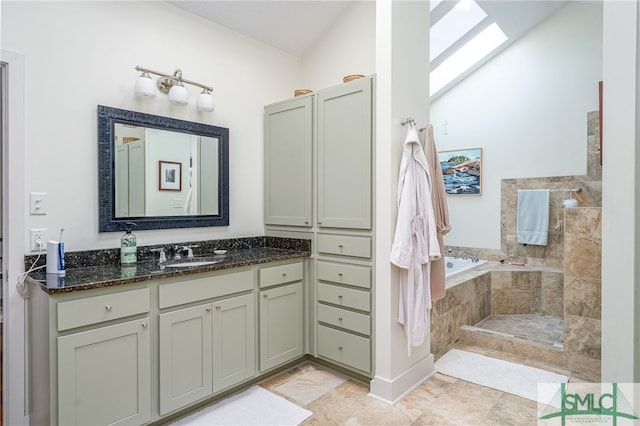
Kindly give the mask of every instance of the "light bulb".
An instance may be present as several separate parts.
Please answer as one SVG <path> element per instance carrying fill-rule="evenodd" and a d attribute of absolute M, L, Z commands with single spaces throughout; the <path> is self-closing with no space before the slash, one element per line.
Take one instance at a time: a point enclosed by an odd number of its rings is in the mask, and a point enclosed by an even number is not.
<path fill-rule="evenodd" d="M 142 72 L 144 73 L 137 78 L 135 85 L 135 92 L 136 96 L 141 97 L 147 97 L 151 98 L 155 97 L 156 93 L 156 87 L 153 81 L 148 72 Z"/>
<path fill-rule="evenodd" d="M 181 82 L 177 82 L 179 83 L 173 85 L 170 90 L 168 95 L 170 102 L 179 105 L 183 105 L 187 104 L 188 100 L 188 94 L 186 89 Z"/>
<path fill-rule="evenodd" d="M 205 112 L 210 112 L 214 111 L 215 105 L 212 95 L 209 91 L 205 89 L 202 93 L 199 94 L 196 104 L 197 110 Z"/>

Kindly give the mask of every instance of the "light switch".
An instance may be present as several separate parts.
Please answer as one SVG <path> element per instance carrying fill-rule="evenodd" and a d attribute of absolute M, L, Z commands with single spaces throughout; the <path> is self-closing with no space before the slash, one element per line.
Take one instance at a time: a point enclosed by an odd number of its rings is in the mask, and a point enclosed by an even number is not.
<path fill-rule="evenodd" d="M 35 215 L 45 215 L 47 212 L 47 205 L 46 198 L 47 194 L 38 192 L 30 192 L 30 214 Z"/>

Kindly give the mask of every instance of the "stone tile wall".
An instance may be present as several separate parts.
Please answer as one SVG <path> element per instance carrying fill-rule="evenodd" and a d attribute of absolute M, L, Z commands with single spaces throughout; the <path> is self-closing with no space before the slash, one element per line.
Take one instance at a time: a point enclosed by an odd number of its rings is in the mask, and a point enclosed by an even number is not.
<path fill-rule="evenodd" d="M 433 302 L 430 321 L 431 327 L 430 333 L 431 351 L 436 357 L 442 354 L 459 339 L 460 327 L 464 325 L 474 325 L 491 314 L 491 273 L 485 272 L 460 284 L 447 289 L 445 298 Z"/>
<path fill-rule="evenodd" d="M 534 271 L 491 271 L 491 313 L 496 315 L 511 314 L 527 314 L 538 313 L 563 317 L 563 276 L 562 272 Z"/>
<path fill-rule="evenodd" d="M 601 351 L 601 208 L 573 208 L 565 210 L 565 220 L 566 224 L 564 246 L 565 259 L 564 292 L 564 349 L 567 354 L 568 367 L 572 370 L 587 373 L 597 378 L 600 378 Z"/>

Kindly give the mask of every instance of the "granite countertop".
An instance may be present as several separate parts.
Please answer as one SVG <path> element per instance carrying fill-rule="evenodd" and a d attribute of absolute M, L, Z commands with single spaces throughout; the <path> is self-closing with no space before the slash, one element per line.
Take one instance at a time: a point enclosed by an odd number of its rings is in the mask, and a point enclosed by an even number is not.
<path fill-rule="evenodd" d="M 51 274 L 47 274 L 43 268 L 29 274 L 28 280 L 50 294 L 57 294 L 106 287 L 123 285 L 164 278 L 177 277 L 241 267 L 291 259 L 309 257 L 310 251 L 305 245 L 285 248 L 266 247 L 262 246 L 244 248 L 237 250 L 228 250 L 226 255 L 198 255 L 193 259 L 171 260 L 160 264 L 157 260 L 142 260 L 130 266 L 123 266 L 118 262 L 99 264 L 83 267 L 75 267 L 67 268 L 63 277 Z M 175 268 L 166 266 L 179 262 L 192 262 L 194 261 L 214 261 L 215 263 L 197 266 Z"/>

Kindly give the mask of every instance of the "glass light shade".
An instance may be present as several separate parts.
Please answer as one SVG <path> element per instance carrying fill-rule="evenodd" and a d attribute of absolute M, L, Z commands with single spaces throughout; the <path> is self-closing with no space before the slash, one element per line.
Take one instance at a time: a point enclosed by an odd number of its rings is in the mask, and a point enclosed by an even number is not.
<path fill-rule="evenodd" d="M 144 73 L 136 79 L 135 88 L 135 92 L 136 96 L 141 97 L 147 97 L 151 98 L 155 97 L 156 93 L 156 87 L 154 82 L 148 73 Z"/>
<path fill-rule="evenodd" d="M 168 95 L 169 101 L 175 104 L 182 105 L 187 104 L 188 100 L 188 94 L 186 89 L 183 85 L 179 84 L 174 84 L 171 88 Z"/>
<path fill-rule="evenodd" d="M 214 100 L 212 94 L 205 90 L 198 96 L 196 104 L 197 110 L 205 112 L 210 112 L 214 111 L 215 105 Z"/>

